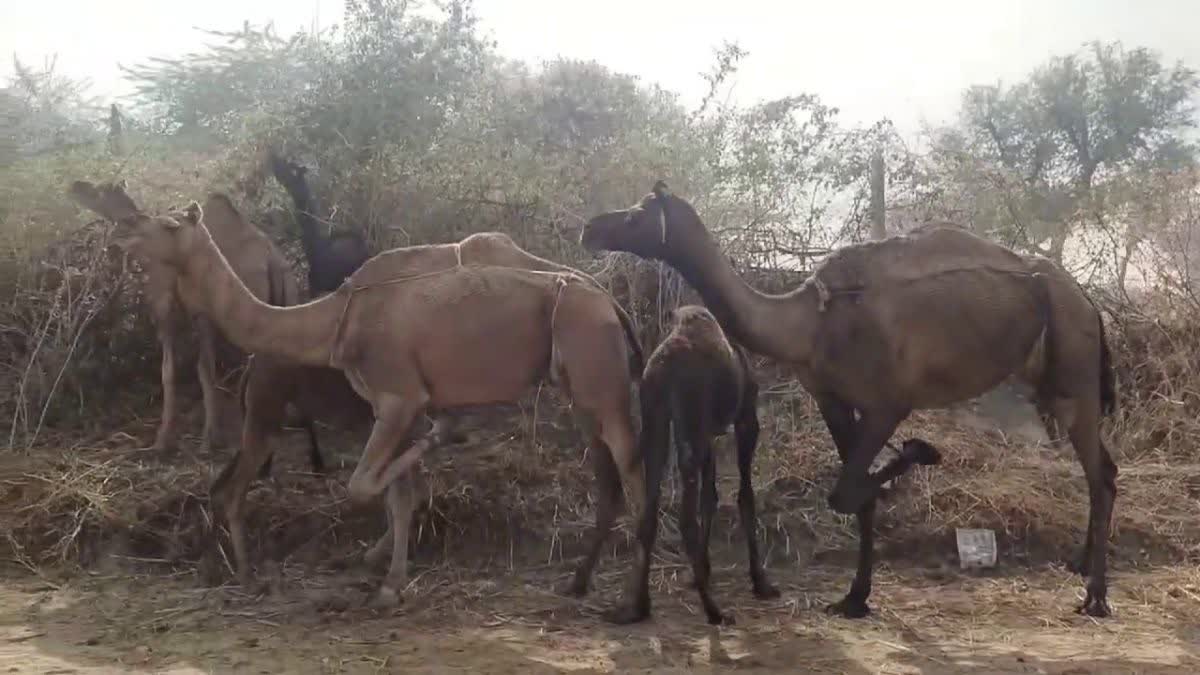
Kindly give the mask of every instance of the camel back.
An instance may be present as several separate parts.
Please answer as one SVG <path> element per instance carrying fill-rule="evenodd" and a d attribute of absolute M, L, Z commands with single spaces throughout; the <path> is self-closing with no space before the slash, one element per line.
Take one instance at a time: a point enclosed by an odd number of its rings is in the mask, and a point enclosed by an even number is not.
<path fill-rule="evenodd" d="M 1027 262 L 1011 250 L 958 227 L 939 225 L 926 227 L 907 234 L 845 247 L 834 252 L 818 266 L 806 284 L 820 283 L 830 292 L 862 290 L 889 286 L 901 283 L 935 279 L 944 273 L 975 269 L 1027 273 L 1031 271 Z"/>

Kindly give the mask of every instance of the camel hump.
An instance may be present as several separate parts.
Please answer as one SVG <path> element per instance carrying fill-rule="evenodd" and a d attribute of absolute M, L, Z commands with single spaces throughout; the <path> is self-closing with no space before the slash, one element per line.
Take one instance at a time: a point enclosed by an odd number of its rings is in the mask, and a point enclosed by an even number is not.
<path fill-rule="evenodd" d="M 814 271 L 813 278 L 832 292 L 843 290 L 858 290 L 927 279 L 951 272 L 969 271 L 974 269 L 1027 274 L 1031 271 L 1028 262 L 1011 250 L 958 226 L 932 225 L 906 234 L 844 247 L 828 256 Z"/>

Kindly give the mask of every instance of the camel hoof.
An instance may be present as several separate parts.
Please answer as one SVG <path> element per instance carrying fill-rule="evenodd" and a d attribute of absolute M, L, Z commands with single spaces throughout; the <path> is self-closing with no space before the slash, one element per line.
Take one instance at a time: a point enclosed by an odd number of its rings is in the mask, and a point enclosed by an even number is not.
<path fill-rule="evenodd" d="M 770 583 L 765 581 L 754 585 L 753 595 L 760 600 L 769 600 L 779 598 L 781 595 L 780 591 Z"/>
<path fill-rule="evenodd" d="M 372 609 L 381 610 L 393 609 L 400 606 L 401 602 L 399 594 L 395 590 L 390 587 L 385 585 L 380 587 L 376 594 L 372 597 L 367 606 Z"/>
<path fill-rule="evenodd" d="M 589 591 L 588 585 L 586 580 L 575 578 L 569 583 L 559 588 L 559 593 L 570 597 L 581 598 L 586 596 Z"/>
<path fill-rule="evenodd" d="M 1076 609 L 1076 613 L 1089 616 L 1096 618 L 1106 618 L 1112 615 L 1112 611 L 1106 599 L 1106 590 L 1099 589 L 1095 590 L 1088 588 L 1084 602 Z"/>
<path fill-rule="evenodd" d="M 869 615 L 871 611 L 869 605 L 863 600 L 859 600 L 848 595 L 840 601 L 826 606 L 826 613 L 832 615 L 838 615 L 850 619 L 854 619 L 863 618 Z"/>
<path fill-rule="evenodd" d="M 648 604 L 630 604 L 613 609 L 606 613 L 604 617 L 608 622 L 618 625 L 629 625 L 642 622 L 650 617 L 650 609 Z"/>
<path fill-rule="evenodd" d="M 259 580 L 253 576 L 240 575 L 239 580 L 239 584 L 243 593 L 253 596 L 261 596 L 268 595 L 270 591 L 270 584 L 264 580 Z"/>
<path fill-rule="evenodd" d="M 707 614 L 707 621 L 709 625 L 718 626 L 732 626 L 736 625 L 736 619 L 730 614 L 714 610 L 714 611 Z"/>

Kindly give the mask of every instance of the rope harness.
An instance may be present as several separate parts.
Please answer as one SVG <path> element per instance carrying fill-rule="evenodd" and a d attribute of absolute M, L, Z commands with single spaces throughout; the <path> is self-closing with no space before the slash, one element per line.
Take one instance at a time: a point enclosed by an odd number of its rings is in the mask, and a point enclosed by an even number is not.
<path fill-rule="evenodd" d="M 369 284 L 355 285 L 348 278 L 336 292 L 340 295 L 345 295 L 346 299 L 336 325 L 329 354 L 329 365 L 336 368 L 340 353 L 339 349 L 341 345 L 347 316 L 354 298 L 360 292 L 383 287 L 413 282 L 454 272 L 464 267 L 462 260 L 461 243 L 454 243 L 454 250 L 456 262 L 455 266 L 424 273 L 397 277 Z M 569 272 L 534 270 L 520 270 L 529 273 L 549 275 L 557 278 L 557 286 L 554 304 L 552 308 L 550 326 L 552 335 L 558 309 L 564 291 L 571 279 L 582 280 L 579 275 Z M 552 340 L 552 355 L 555 348 Z"/>

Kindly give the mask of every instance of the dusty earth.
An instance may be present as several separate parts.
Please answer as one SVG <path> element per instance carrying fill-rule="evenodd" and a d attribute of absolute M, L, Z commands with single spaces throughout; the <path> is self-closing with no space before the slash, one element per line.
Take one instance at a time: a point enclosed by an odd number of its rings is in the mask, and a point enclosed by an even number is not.
<path fill-rule="evenodd" d="M 546 542 L 532 543 L 528 550 L 418 557 L 402 607 L 385 613 L 365 607 L 371 584 L 361 570 L 338 570 L 295 560 L 259 571 L 270 590 L 251 597 L 232 584 L 215 588 L 201 583 L 194 565 L 173 565 L 119 553 L 87 568 L 0 565 L 0 673 L 165 673 L 678 672 L 705 671 L 881 673 L 1200 673 L 1200 569 L 1189 564 L 1152 564 L 1125 544 L 1114 560 L 1110 596 L 1116 616 L 1102 622 L 1072 613 L 1082 596 L 1082 582 L 1059 564 L 1040 559 L 1017 560 L 1003 556 L 997 568 L 982 573 L 960 571 L 946 542 L 931 542 L 928 552 L 883 547 L 869 618 L 855 621 L 826 616 L 823 606 L 843 594 L 852 575 L 853 545 L 846 540 L 818 557 L 793 551 L 772 557 L 768 573 L 784 593 L 778 601 L 762 602 L 750 597 L 741 540 L 714 531 L 714 572 L 718 601 L 737 618 L 735 627 L 707 627 L 678 552 L 677 532 L 665 525 L 653 577 L 654 619 L 636 627 L 606 625 L 600 615 L 621 593 L 628 555 L 607 555 L 601 562 L 592 594 L 582 602 L 553 592 L 569 577 L 571 559 L 545 562 Z M 1019 401 L 1006 394 L 985 398 L 961 414 L 967 426 L 998 421 L 1008 433 L 1039 442 L 1028 412 L 1014 413 Z"/>
<path fill-rule="evenodd" d="M 768 603 L 751 600 L 739 569 L 718 568 L 719 594 L 738 620 L 734 627 L 710 628 L 703 621 L 678 565 L 656 569 L 655 619 L 633 628 L 606 626 L 598 614 L 619 588 L 619 571 L 609 562 L 591 599 L 582 602 L 555 595 L 550 589 L 567 576 L 561 566 L 463 575 L 447 570 L 420 570 L 403 608 L 383 613 L 364 607 L 365 590 L 346 577 L 324 575 L 284 584 L 266 597 L 250 598 L 231 588 L 201 588 L 188 579 L 157 575 L 76 577 L 66 582 L 9 574 L 0 589 L 0 662 L 9 673 L 390 672 L 686 672 L 707 668 L 764 672 L 1011 673 L 1090 673 L 1197 672 L 1200 668 L 1200 593 L 1194 569 L 1161 569 L 1116 573 L 1114 580 L 1115 619 L 1097 621 L 1072 614 L 1081 587 L 1077 578 L 1060 568 L 997 570 L 985 577 L 946 569 L 884 569 L 877 578 L 874 615 L 858 622 L 827 617 L 820 609 L 846 583 L 844 568 L 772 569 L 783 599 Z"/>

